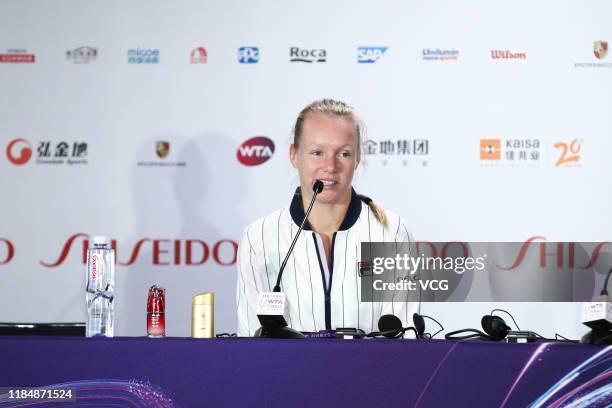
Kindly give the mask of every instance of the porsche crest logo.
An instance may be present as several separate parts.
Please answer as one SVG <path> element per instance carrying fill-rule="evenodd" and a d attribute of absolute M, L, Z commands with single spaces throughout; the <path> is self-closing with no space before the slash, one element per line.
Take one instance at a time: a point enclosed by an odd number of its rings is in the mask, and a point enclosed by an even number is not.
<path fill-rule="evenodd" d="M 595 41 L 593 46 L 594 54 L 597 58 L 601 60 L 603 59 L 607 56 L 608 48 L 608 43 L 605 41 Z"/>
<path fill-rule="evenodd" d="M 170 147 L 170 146 L 169 142 L 165 141 L 157 141 L 156 144 L 156 153 L 159 158 L 163 159 L 167 157 L 169 153 Z"/>

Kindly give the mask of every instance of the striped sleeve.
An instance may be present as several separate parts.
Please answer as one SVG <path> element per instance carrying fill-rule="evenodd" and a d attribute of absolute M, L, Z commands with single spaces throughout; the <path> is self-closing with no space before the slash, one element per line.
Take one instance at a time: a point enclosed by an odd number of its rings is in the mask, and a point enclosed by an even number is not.
<path fill-rule="evenodd" d="M 381 315 L 389 314 L 393 314 L 401 319 L 404 327 L 413 326 L 413 314 L 420 312 L 420 297 L 418 292 L 406 292 L 406 295 L 400 295 L 395 298 L 393 302 L 385 302 L 383 306 Z M 412 235 L 409 231 L 406 221 L 402 217 L 394 216 L 395 220 L 389 227 L 391 239 L 396 243 L 396 249 L 397 253 L 407 253 L 411 256 L 417 256 L 416 251 L 416 244 Z M 414 337 L 414 333 L 407 331 L 404 337 Z"/>
<path fill-rule="evenodd" d="M 261 248 L 261 241 L 257 232 L 257 225 L 253 224 L 245 229 L 239 244 L 237 262 L 237 291 L 236 295 L 237 317 L 238 325 L 236 334 L 240 337 L 246 337 L 253 336 L 254 333 L 260 326 L 256 313 L 257 296 L 259 292 L 267 290 L 267 281 L 264 283 L 263 279 L 266 279 L 264 256 Z"/>

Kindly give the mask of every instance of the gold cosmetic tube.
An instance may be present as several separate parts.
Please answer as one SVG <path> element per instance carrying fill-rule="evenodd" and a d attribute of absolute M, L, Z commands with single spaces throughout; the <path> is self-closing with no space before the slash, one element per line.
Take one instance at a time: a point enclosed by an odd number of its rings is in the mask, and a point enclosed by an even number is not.
<path fill-rule="evenodd" d="M 214 338 L 214 293 L 210 292 L 205 292 L 192 297 L 192 338 Z"/>

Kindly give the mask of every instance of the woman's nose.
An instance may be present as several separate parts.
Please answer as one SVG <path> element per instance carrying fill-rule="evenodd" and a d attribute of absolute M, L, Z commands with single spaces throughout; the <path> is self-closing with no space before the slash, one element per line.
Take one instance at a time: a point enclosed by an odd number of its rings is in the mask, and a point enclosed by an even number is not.
<path fill-rule="evenodd" d="M 331 172 L 335 170 L 337 165 L 336 157 L 333 155 L 329 155 L 325 157 L 324 165 L 324 169 L 329 172 Z"/>

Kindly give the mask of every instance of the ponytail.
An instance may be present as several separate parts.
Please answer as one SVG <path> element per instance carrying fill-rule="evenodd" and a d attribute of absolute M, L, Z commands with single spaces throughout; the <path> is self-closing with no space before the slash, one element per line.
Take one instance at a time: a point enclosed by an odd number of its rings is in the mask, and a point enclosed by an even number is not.
<path fill-rule="evenodd" d="M 366 196 L 361 194 L 357 194 L 357 197 L 366 204 L 367 204 L 377 220 L 386 228 L 388 228 L 388 222 L 386 216 L 384 212 L 378 205 L 374 203 L 372 199 Z"/>

